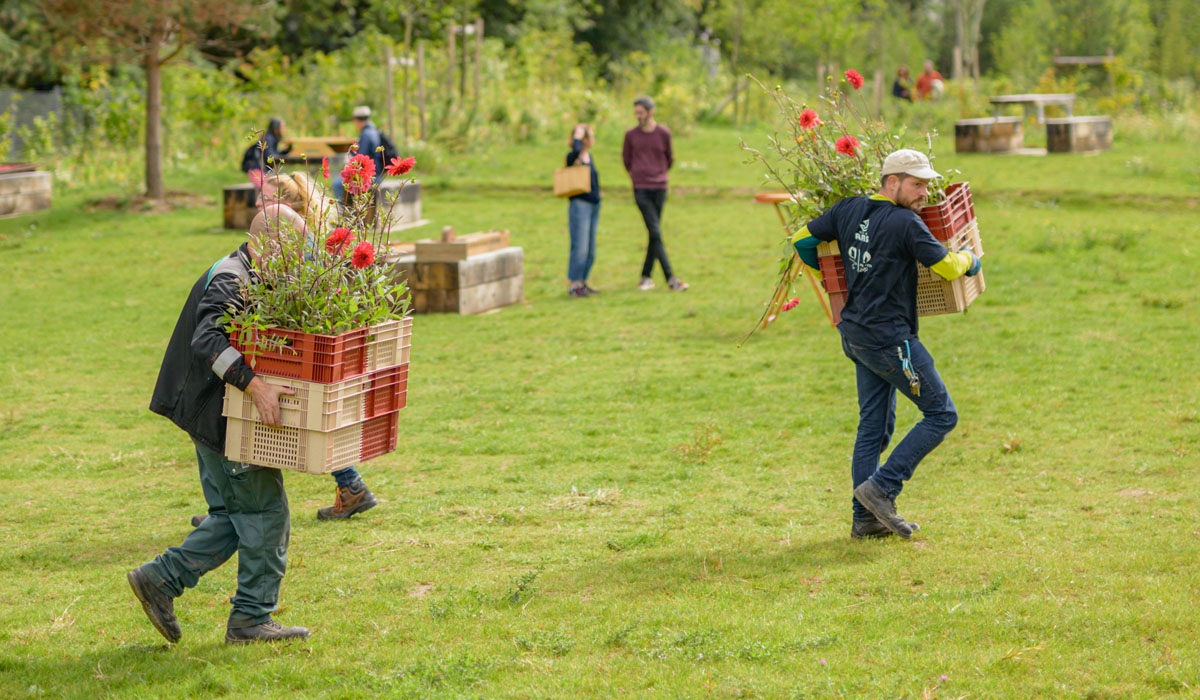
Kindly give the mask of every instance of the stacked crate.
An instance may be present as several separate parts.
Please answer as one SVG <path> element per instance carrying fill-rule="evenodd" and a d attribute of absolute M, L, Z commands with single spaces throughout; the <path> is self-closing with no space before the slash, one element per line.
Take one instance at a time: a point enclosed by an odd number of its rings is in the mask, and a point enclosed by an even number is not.
<path fill-rule="evenodd" d="M 281 428 L 262 424 L 251 396 L 231 386 L 226 387 L 223 411 L 227 424 L 225 453 L 229 460 L 318 474 L 339 470 L 396 450 L 399 415 L 406 402 L 412 318 L 402 318 L 332 336 L 277 329 L 245 334 L 233 333 L 232 342 L 264 382 L 293 389 L 294 395 L 280 395 Z"/>
<path fill-rule="evenodd" d="M 933 236 L 952 251 L 969 249 L 982 258 L 983 252 L 979 230 L 968 183 L 955 183 L 946 188 L 946 197 L 941 203 L 924 207 L 920 214 Z M 919 316 L 930 316 L 964 311 L 986 288 L 983 272 L 971 277 L 963 276 L 948 282 L 918 262 L 917 310 Z M 819 267 L 830 303 L 833 325 L 839 324 L 848 296 L 848 291 L 843 262 L 836 241 L 819 244 L 817 249 Z"/>

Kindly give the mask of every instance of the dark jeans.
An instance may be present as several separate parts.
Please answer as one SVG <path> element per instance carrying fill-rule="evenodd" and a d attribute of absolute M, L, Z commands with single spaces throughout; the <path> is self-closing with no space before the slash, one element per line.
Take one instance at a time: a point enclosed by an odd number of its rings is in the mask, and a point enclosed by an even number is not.
<path fill-rule="evenodd" d="M 666 200 L 667 194 L 667 189 L 654 189 L 634 188 L 634 199 L 641 213 L 648 231 L 648 246 L 642 272 L 642 277 L 651 277 L 655 260 L 660 263 L 665 277 L 669 280 L 673 275 L 662 238 L 660 223 L 662 210 Z"/>
<path fill-rule="evenodd" d="M 869 479 L 883 492 L 894 500 L 900 494 L 904 482 L 910 479 L 921 460 L 935 448 L 957 424 L 957 413 L 953 402 L 935 367 L 933 359 L 917 338 L 913 337 L 906 342 L 912 370 L 919 379 L 919 397 L 912 392 L 909 379 L 904 371 L 901 354 L 906 352 L 905 345 L 875 348 L 861 346 L 842 339 L 843 351 L 855 363 L 860 417 L 852 462 L 852 479 L 854 488 Z M 896 395 L 897 390 L 921 409 L 923 417 L 895 448 L 884 464 L 879 464 L 880 455 L 889 443 L 895 427 Z M 874 518 L 855 498 L 853 504 L 854 518 L 861 520 Z"/>
<path fill-rule="evenodd" d="M 238 556 L 237 590 L 232 599 L 229 627 L 247 627 L 265 622 L 276 608 L 281 581 L 285 572 L 290 526 L 288 503 L 280 470 L 252 466 L 228 460 L 224 456 L 196 443 L 201 486 L 209 508 L 208 517 L 186 537 L 181 545 L 169 548 L 147 567 L 154 581 L 164 593 L 176 598 L 187 588 L 195 587 L 201 576 L 223 564 L 236 552 Z"/>
<path fill-rule="evenodd" d="M 355 467 L 351 466 L 344 469 L 331 472 L 331 476 L 335 478 L 337 488 L 347 487 L 359 479 L 360 476 Z"/>

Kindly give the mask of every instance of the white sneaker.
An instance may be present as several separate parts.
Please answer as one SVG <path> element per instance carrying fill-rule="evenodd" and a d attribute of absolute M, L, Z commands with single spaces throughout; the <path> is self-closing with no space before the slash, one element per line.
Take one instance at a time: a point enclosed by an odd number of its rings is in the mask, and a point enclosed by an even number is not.
<path fill-rule="evenodd" d="M 654 288 L 655 284 L 651 277 L 643 277 L 637 287 L 640 290 L 649 290 Z"/>
<path fill-rule="evenodd" d="M 668 282 L 669 288 L 674 291 L 683 291 L 688 289 L 689 285 L 676 277 L 672 277 Z"/>

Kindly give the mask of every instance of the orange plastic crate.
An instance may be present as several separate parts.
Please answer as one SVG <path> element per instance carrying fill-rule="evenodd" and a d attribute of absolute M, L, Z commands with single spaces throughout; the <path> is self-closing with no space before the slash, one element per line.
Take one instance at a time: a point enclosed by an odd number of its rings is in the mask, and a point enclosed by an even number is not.
<path fill-rule="evenodd" d="M 946 197 L 940 204 L 923 207 L 919 214 L 935 238 L 944 242 L 950 240 L 976 218 L 968 182 L 950 184 L 946 189 Z"/>
<path fill-rule="evenodd" d="M 367 328 L 356 329 L 337 335 L 321 335 L 276 328 L 251 333 L 246 343 L 242 343 L 238 332 L 232 333 L 231 344 L 246 356 L 248 363 L 258 374 L 324 383 L 333 383 L 361 375 L 369 371 L 406 363 L 411 342 L 412 317 L 389 321 Z"/>

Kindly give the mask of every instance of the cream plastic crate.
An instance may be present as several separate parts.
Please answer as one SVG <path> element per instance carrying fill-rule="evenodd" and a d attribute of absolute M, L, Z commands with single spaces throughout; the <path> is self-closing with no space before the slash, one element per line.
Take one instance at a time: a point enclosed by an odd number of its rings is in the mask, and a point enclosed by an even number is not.
<path fill-rule="evenodd" d="M 280 395 L 281 424 L 286 427 L 320 431 L 332 431 L 405 407 L 408 372 L 408 365 L 397 365 L 339 382 L 329 384 L 263 375 L 258 375 L 265 383 L 292 388 L 295 395 Z M 227 384 L 222 414 L 228 418 L 257 421 L 260 417 L 251 396 Z"/>
<path fill-rule="evenodd" d="M 369 420 L 332 431 L 315 431 L 289 427 L 270 427 L 256 421 L 228 418 L 227 423 L 225 455 L 230 460 L 261 466 L 285 469 L 314 474 L 323 474 L 360 464 L 369 459 L 394 451 L 397 443 L 398 412 L 392 412 Z"/>
<path fill-rule="evenodd" d="M 919 316 L 931 316 L 965 311 L 972 302 L 987 289 L 983 272 L 971 277 L 964 276 L 948 281 L 933 273 L 923 265 L 918 264 L 917 307 Z M 969 248 L 982 259 L 983 252 L 977 219 L 972 221 L 946 244 L 947 248 L 953 252 Z"/>
<path fill-rule="evenodd" d="M 919 317 L 962 312 L 981 294 L 987 289 L 982 271 L 973 277 L 963 276 L 948 282 L 918 262 L 917 308 Z M 943 243 L 949 250 L 956 251 L 969 248 L 980 258 L 984 256 L 977 218 L 973 219 L 950 240 Z M 837 241 L 819 243 L 817 250 L 819 256 L 840 255 Z M 834 325 L 841 319 L 839 314 L 834 319 Z M 844 291 L 840 301 L 844 303 Z M 831 293 L 831 299 L 836 295 Z"/>
<path fill-rule="evenodd" d="M 368 372 L 394 366 L 409 363 L 412 329 L 412 316 L 401 319 L 389 321 L 373 326 L 367 342 L 366 368 Z"/>

